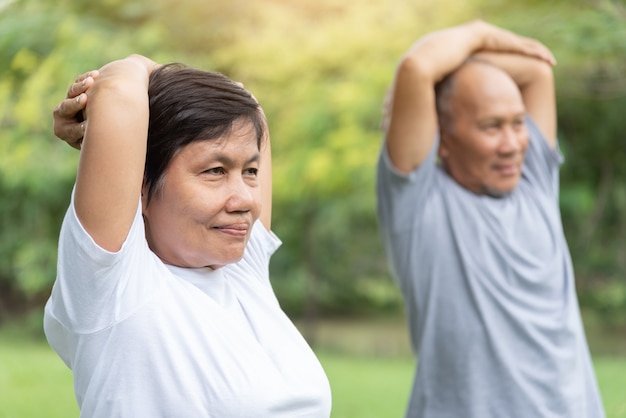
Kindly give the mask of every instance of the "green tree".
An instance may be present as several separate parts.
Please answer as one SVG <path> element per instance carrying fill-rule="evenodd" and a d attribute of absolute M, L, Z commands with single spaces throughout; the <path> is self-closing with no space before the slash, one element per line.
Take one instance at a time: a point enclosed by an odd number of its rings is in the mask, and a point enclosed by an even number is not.
<path fill-rule="evenodd" d="M 19 2 L 4 3 L 0 15 L 0 111 L 0 224 L 0 321 L 19 304 L 39 303 L 47 294 L 55 276 L 57 238 L 62 217 L 67 207 L 76 168 L 77 153 L 53 137 L 51 124 L 53 107 L 65 94 L 65 90 L 75 75 L 100 66 L 105 62 L 140 47 L 150 51 L 154 46 L 151 28 L 146 28 L 142 36 L 133 35 L 131 23 L 122 20 L 114 36 L 108 16 L 96 14 L 81 14 L 80 3 L 69 4 L 43 0 L 24 0 Z"/>
<path fill-rule="evenodd" d="M 563 168 L 561 204 L 565 227 L 579 275 L 582 302 L 606 313 L 626 308 L 624 277 L 626 254 L 626 180 L 622 113 L 625 97 L 625 4 L 623 0 L 569 1 L 512 0 L 432 1 L 369 0 L 353 3 L 337 0 L 237 0 L 229 2 L 198 0 L 108 0 L 96 3 L 85 0 L 22 0 L 0 4 L 0 228 L 0 321 L 6 313 L 10 299 L 42 301 L 54 280 L 58 231 L 69 200 L 78 154 L 52 136 L 51 109 L 61 99 L 74 76 L 136 51 L 162 62 L 178 61 L 201 68 L 221 72 L 244 83 L 264 105 L 272 134 L 274 178 L 274 228 L 285 244 L 274 256 L 271 267 L 274 286 L 283 306 L 293 315 L 343 314 L 400 309 L 399 294 L 390 279 L 378 234 L 375 203 L 375 167 L 381 143 L 381 106 L 399 58 L 412 42 L 427 31 L 479 17 L 544 41 L 560 60 L 556 72 L 561 147 L 568 161 Z"/>

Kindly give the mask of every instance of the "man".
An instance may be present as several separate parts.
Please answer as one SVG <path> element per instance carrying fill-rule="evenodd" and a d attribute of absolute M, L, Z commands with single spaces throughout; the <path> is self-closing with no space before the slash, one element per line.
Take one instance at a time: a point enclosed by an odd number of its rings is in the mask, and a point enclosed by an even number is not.
<path fill-rule="evenodd" d="M 429 34 L 418 40 L 399 62 L 387 109 L 385 140 L 378 166 L 378 209 L 382 235 L 393 274 L 404 296 L 412 344 L 419 359 L 407 417 L 499 418 L 579 417 L 596 418 L 604 415 L 579 312 L 570 257 L 562 229 L 558 201 L 558 171 L 562 158 L 556 142 L 556 108 L 551 66 L 555 61 L 548 49 L 538 42 L 482 22 L 476 21 Z"/>

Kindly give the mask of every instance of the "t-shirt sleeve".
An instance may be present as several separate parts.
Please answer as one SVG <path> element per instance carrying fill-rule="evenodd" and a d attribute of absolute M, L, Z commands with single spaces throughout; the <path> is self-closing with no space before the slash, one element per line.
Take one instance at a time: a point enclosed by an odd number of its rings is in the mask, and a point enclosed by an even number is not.
<path fill-rule="evenodd" d="M 384 143 L 379 159 L 377 174 L 377 209 L 381 237 L 392 275 L 399 283 L 404 294 L 412 294 L 415 284 L 408 278 L 412 277 L 401 273 L 400 269 L 418 262 L 414 256 L 415 243 L 425 235 L 420 231 L 419 220 L 423 218 L 420 214 L 427 210 L 430 195 L 437 186 L 437 154 L 439 138 L 437 137 L 426 159 L 417 169 L 407 174 L 401 173 L 393 166 Z"/>
<path fill-rule="evenodd" d="M 416 219 L 415 212 L 423 205 L 432 189 L 437 168 L 437 151 L 439 144 L 439 137 L 437 137 L 425 161 L 416 169 L 410 173 L 406 174 L 401 173 L 393 166 L 387 150 L 386 144 L 383 144 L 378 163 L 377 174 L 377 207 L 379 219 L 383 227 L 392 231 L 406 231 L 415 226 Z"/>
<path fill-rule="evenodd" d="M 50 300 L 51 313 L 59 323 L 72 332 L 81 333 L 97 332 L 124 318 L 140 305 L 150 292 L 152 284 L 142 283 L 136 278 L 143 276 L 137 272 L 146 266 L 136 260 L 146 260 L 151 253 L 146 242 L 139 198 L 137 212 L 128 235 L 120 250 L 116 252 L 109 252 L 100 247 L 82 226 L 75 212 L 73 193 L 72 200 L 63 222 L 59 242 L 57 276 Z"/>
<path fill-rule="evenodd" d="M 558 147 L 552 149 L 541 132 L 539 128 L 531 117 L 527 117 L 526 120 L 529 137 L 529 144 L 527 148 L 524 165 L 522 173 L 523 179 L 544 193 L 554 196 L 558 196 L 559 186 L 559 169 L 564 160 L 563 156 Z"/>

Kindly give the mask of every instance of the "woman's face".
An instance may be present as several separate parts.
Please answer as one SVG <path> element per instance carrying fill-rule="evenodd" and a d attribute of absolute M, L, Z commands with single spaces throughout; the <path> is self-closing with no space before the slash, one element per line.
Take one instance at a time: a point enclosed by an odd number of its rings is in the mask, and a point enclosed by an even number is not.
<path fill-rule="evenodd" d="M 146 236 L 150 247 L 165 263 L 182 267 L 208 267 L 215 268 L 239 261 L 242 256 L 254 223 L 258 219 L 261 209 L 261 195 L 258 172 L 260 165 L 260 156 L 255 131 L 250 123 L 237 121 L 227 136 L 214 140 L 198 140 L 187 145 L 174 155 L 164 175 L 162 187 L 158 189 L 148 204 L 146 204 L 147 188 L 144 187 L 143 211 L 146 227 Z"/>

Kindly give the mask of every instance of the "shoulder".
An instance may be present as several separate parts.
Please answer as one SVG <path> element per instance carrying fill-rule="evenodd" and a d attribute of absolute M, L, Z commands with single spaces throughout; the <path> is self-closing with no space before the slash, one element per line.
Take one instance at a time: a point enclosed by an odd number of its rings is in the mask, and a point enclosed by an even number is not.
<path fill-rule="evenodd" d="M 541 129 L 532 116 L 526 116 L 526 123 L 529 139 L 529 144 L 526 152 L 525 161 L 525 167 L 534 171 L 542 169 L 545 171 L 556 169 L 565 161 L 556 140 L 554 146 L 547 140 Z"/>
<path fill-rule="evenodd" d="M 262 222 L 258 220 L 255 223 L 241 260 L 233 264 L 224 267 L 225 270 L 236 277 L 248 277 L 253 276 L 263 283 L 269 285 L 269 263 L 272 256 L 282 243 L 278 237 L 273 232 L 266 229 Z"/>
<path fill-rule="evenodd" d="M 245 250 L 244 257 L 251 255 L 263 255 L 263 254 L 269 258 L 282 244 L 282 242 L 273 231 L 267 229 L 261 221 L 258 220 L 254 223 L 251 235 Z"/>

